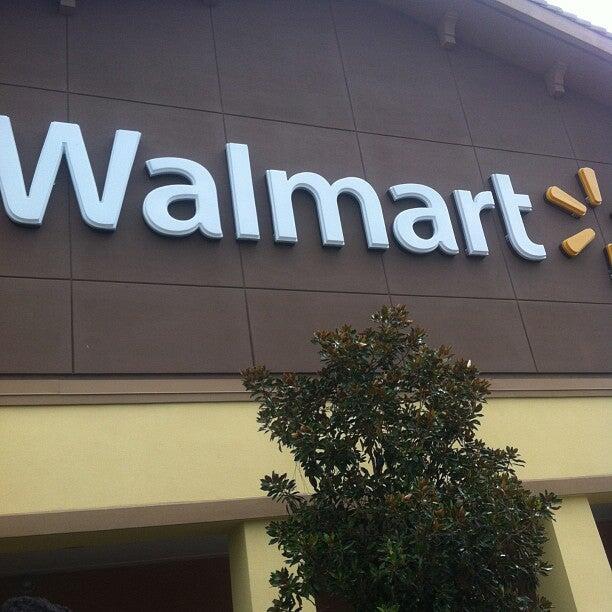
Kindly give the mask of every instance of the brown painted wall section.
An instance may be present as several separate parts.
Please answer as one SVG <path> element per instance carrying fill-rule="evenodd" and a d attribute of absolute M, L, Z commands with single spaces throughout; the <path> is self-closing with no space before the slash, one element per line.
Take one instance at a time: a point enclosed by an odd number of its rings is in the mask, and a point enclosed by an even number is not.
<path fill-rule="evenodd" d="M 234 373 L 256 361 L 277 370 L 317 368 L 316 354 L 308 342 L 312 330 L 348 321 L 364 325 L 368 314 L 383 304 L 406 303 L 435 343 L 449 343 L 488 373 L 608 372 L 612 361 L 612 286 L 601 249 L 612 239 L 611 201 L 577 221 L 544 203 L 543 191 L 553 183 L 582 198 L 575 171 L 586 163 L 597 171 L 605 198 L 612 193 L 612 120 L 610 110 L 570 92 L 560 101 L 547 96 L 543 79 L 461 44 L 451 52 L 440 48 L 434 31 L 374 2 L 348 0 L 224 1 L 211 8 L 200 0 L 79 0 L 73 16 L 61 16 L 54 0 L 5 0 L 0 6 L 0 113 L 11 116 L 28 185 L 50 120 L 80 123 L 100 188 L 116 129 L 136 129 L 143 135 L 116 233 L 95 232 L 83 223 L 63 165 L 43 225 L 38 229 L 18 227 L 0 213 L 0 374 L 195 374 Z M 385 191 L 392 183 L 421 182 L 437 189 L 446 198 L 461 247 L 462 236 L 450 195 L 452 189 L 484 190 L 491 172 L 510 173 L 517 191 L 530 194 L 535 210 L 524 218 L 530 236 L 546 245 L 548 260 L 537 264 L 517 258 L 506 244 L 497 212 L 485 213 L 484 226 L 492 255 L 483 259 L 437 254 L 417 256 L 403 252 L 395 242 L 385 254 L 367 251 L 357 206 L 348 199 L 340 201 L 346 245 L 343 249 L 322 248 L 313 202 L 303 194 L 294 195 L 299 244 L 287 246 L 274 245 L 264 178 L 265 169 L 319 172 L 331 181 L 344 176 L 366 177 L 380 194 L 388 229 L 403 205 L 392 203 Z M 173 240 L 156 235 L 143 222 L 141 208 L 145 193 L 171 179 L 148 179 L 144 160 L 167 155 L 192 158 L 211 170 L 219 192 L 224 238 L 216 243 L 198 235 Z M 249 144 L 262 239 L 255 245 L 235 241 L 223 143 L 227 141 Z M 556 247 L 563 238 L 589 226 L 597 231 L 596 241 L 576 260 L 567 260 Z"/>

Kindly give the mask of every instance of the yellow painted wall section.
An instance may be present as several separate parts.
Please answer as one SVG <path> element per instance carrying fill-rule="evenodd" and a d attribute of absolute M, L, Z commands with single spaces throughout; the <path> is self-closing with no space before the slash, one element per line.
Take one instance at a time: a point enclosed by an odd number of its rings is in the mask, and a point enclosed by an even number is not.
<path fill-rule="evenodd" d="M 501 447 L 508 445 L 518 447 L 526 464 L 520 475 L 525 479 L 543 479 L 603 475 L 612 474 L 612 454 L 609 449 L 612 436 L 612 397 L 586 398 L 567 398 L 532 398 L 494 399 L 486 406 L 480 434 L 490 446 Z"/>
<path fill-rule="evenodd" d="M 251 497 L 261 495 L 258 479 L 271 469 L 294 469 L 288 455 L 282 455 L 257 428 L 255 405 L 245 402 L 208 404 L 24 407 L 0 409 L 0 486 L 3 491 L 0 514 L 31 512 Z"/>
<path fill-rule="evenodd" d="M 6 514 L 251 497 L 260 495 L 259 478 L 274 469 L 294 474 L 294 467 L 287 453 L 282 454 L 257 427 L 255 403 L 238 403 L 18 407 L 0 408 L 0 484 L 2 491 L 0 514 Z M 513 445 L 520 449 L 527 465 L 521 476 L 533 479 L 612 474 L 612 455 L 608 449 L 612 433 L 612 398 L 536 398 L 530 399 L 493 399 L 487 405 L 481 433 L 488 443 L 497 446 Z"/>
<path fill-rule="evenodd" d="M 230 560 L 232 591 L 232 597 L 234 612 L 259 612 L 267 609 L 278 593 L 277 589 L 270 586 L 269 579 L 271 572 L 280 569 L 284 564 L 284 560 L 278 548 L 268 545 L 269 538 L 266 532 L 266 521 L 246 521 L 236 528 L 230 536 Z M 314 612 L 315 608 L 310 602 L 304 600 L 302 608 L 303 612 Z"/>
<path fill-rule="evenodd" d="M 604 612 L 612 609 L 612 575 L 607 557 L 594 520 L 588 500 L 584 497 L 570 497 L 563 499 L 560 509 L 556 512 L 555 521 L 547 526 L 549 537 L 545 553 L 545 559 L 553 564 L 553 569 L 550 575 L 542 580 L 540 592 L 555 604 L 555 608 L 561 612 Z"/>

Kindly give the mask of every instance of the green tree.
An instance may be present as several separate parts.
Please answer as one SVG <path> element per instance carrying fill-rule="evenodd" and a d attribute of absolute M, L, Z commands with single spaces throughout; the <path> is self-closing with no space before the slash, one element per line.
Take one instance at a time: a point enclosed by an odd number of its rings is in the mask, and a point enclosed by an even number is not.
<path fill-rule="evenodd" d="M 428 348 L 423 331 L 414 326 L 403 307 L 384 308 L 372 316 L 373 326 L 360 332 L 347 325 L 333 331 L 317 331 L 312 341 L 319 345 L 322 368 L 316 376 L 288 373 L 278 377 L 259 366 L 243 372 L 245 385 L 260 406 L 258 422 L 271 439 L 290 451 L 311 488 L 312 495 L 301 495 L 294 479 L 275 472 L 261 480 L 262 490 L 287 507 L 288 518 L 271 522 L 268 528 L 271 544 L 278 545 L 288 565 L 272 573 L 270 583 L 280 591 L 269 612 L 301 610 L 302 601 L 323 594 L 336 594 L 359 612 L 535 610 L 550 609 L 550 603 L 535 594 L 539 578 L 550 570 L 541 557 L 546 540 L 544 522 L 551 519 L 558 500 L 553 493 L 534 495 L 524 489 L 514 470 L 523 463 L 516 448 L 492 449 L 475 436 L 489 387 L 470 362 L 454 358 L 448 348 Z"/>

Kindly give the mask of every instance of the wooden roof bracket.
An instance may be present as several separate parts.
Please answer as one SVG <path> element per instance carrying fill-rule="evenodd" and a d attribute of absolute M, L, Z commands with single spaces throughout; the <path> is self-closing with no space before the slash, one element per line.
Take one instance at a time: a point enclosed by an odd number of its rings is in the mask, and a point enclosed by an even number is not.
<path fill-rule="evenodd" d="M 559 98 L 563 96 L 565 92 L 564 80 L 567 69 L 567 65 L 564 62 L 556 61 L 545 74 L 545 82 L 549 95 L 555 98 Z"/>
<path fill-rule="evenodd" d="M 455 34 L 457 20 L 459 15 L 455 10 L 448 10 L 439 21 L 437 30 L 438 32 L 438 36 L 441 47 L 445 49 L 452 49 L 456 44 L 456 32 Z"/>
<path fill-rule="evenodd" d="M 69 15 L 73 14 L 76 8 L 76 0 L 58 0 L 58 12 L 63 15 Z"/>

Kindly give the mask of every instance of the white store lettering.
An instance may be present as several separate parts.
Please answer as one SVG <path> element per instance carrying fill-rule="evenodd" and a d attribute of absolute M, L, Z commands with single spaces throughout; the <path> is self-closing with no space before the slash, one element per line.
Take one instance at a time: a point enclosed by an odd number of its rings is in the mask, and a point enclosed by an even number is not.
<path fill-rule="evenodd" d="M 141 134 L 136 131 L 116 130 L 103 190 L 100 198 L 80 128 L 77 124 L 54 122 L 50 124 L 35 170 L 29 192 L 26 188 L 10 118 L 0 115 L 0 192 L 7 215 L 17 224 L 38 226 L 42 223 L 61 161 L 65 157 L 83 221 L 94 228 L 111 231 L 116 229 Z M 345 244 L 338 204 L 339 195 L 349 194 L 360 207 L 362 224 L 369 249 L 384 250 L 389 248 L 388 234 L 380 200 L 374 188 L 362 178 L 346 177 L 331 183 L 321 175 L 310 172 L 300 172 L 290 177 L 283 170 L 266 170 L 266 178 L 275 242 L 292 244 L 298 241 L 292 199 L 295 190 L 304 190 L 311 195 L 315 203 L 323 246 L 340 248 Z M 220 218 L 216 184 L 209 171 L 195 161 L 173 157 L 161 157 L 145 161 L 150 176 L 167 174 L 180 176 L 188 180 L 187 184 L 166 185 L 152 190 L 143 201 L 143 218 L 152 231 L 168 236 L 181 237 L 197 232 L 210 239 L 221 239 L 223 235 Z M 481 211 L 498 207 L 506 229 L 510 246 L 522 258 L 533 261 L 546 259 L 544 246 L 532 241 L 527 234 L 521 213 L 533 210 L 529 196 L 515 193 L 509 175 L 493 173 L 491 180 L 493 191 L 484 191 L 473 196 L 468 190 L 456 189 L 453 194 L 469 256 L 486 257 L 489 250 L 481 219 Z M 417 200 L 422 206 L 405 209 L 397 214 L 392 225 L 393 234 L 400 246 L 410 253 L 425 254 L 438 250 L 450 256 L 458 255 L 459 249 L 446 203 L 440 193 L 428 186 L 415 183 L 392 185 L 388 191 L 392 201 Z M 259 241 L 260 237 L 248 146 L 237 143 L 226 143 L 226 155 L 237 240 Z M 170 214 L 168 207 L 177 200 L 191 200 L 196 210 L 190 219 L 177 219 Z M 423 238 L 415 231 L 415 224 L 425 222 L 431 226 L 431 237 Z"/>

